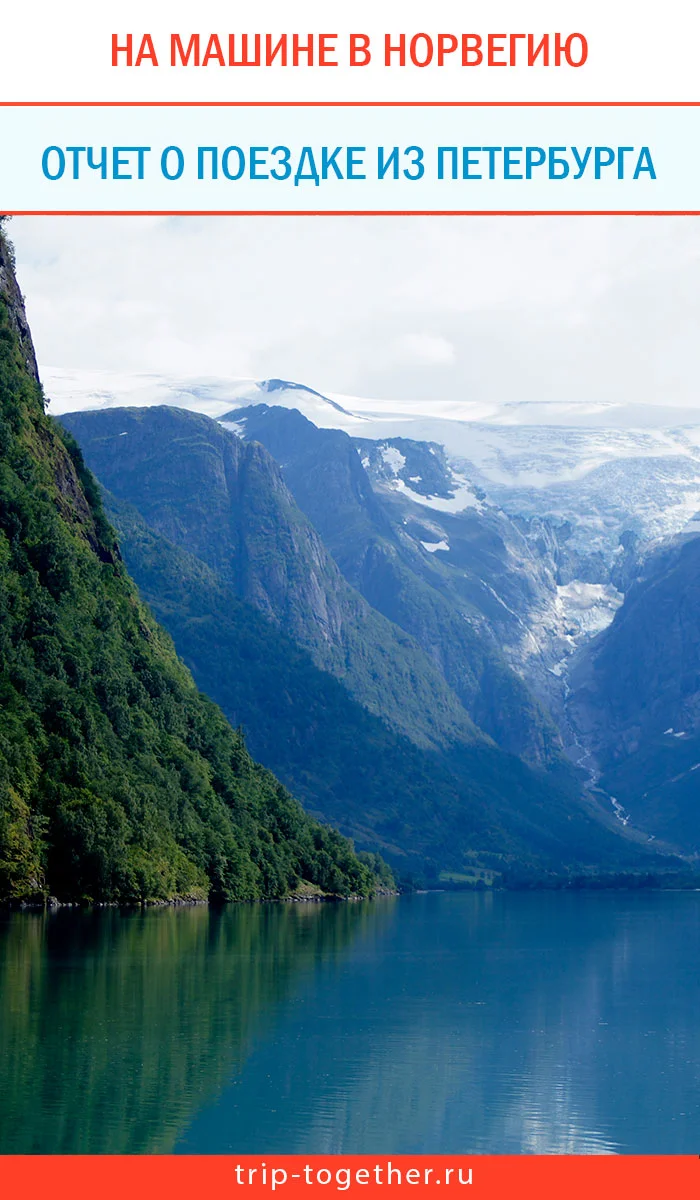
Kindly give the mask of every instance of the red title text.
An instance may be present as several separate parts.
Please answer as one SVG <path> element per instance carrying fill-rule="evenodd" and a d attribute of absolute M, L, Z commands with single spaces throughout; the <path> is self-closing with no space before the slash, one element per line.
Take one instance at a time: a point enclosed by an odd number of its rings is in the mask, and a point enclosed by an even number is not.
<path fill-rule="evenodd" d="M 364 33 L 341 35 L 334 33 L 227 33 L 171 33 L 167 38 L 157 38 L 148 33 L 112 33 L 111 62 L 113 67 L 231 68 L 299 68 L 367 67 L 373 64 L 382 67 L 442 68 L 446 67 L 535 68 L 563 67 L 578 68 L 586 63 L 589 51 L 588 42 L 583 33 L 440 33 L 419 32 L 390 34 L 377 38 Z"/>

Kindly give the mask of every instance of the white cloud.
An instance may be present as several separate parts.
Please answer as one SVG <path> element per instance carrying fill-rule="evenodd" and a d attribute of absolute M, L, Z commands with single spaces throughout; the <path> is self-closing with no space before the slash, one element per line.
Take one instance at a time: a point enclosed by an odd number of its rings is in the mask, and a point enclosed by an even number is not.
<path fill-rule="evenodd" d="M 10 226 L 41 363 L 68 370 L 230 378 L 275 376 L 300 380 L 322 391 L 425 400 L 444 392 L 485 405 L 514 401 L 615 401 L 700 406 L 700 222 L 682 218 L 20 218 Z"/>
<path fill-rule="evenodd" d="M 427 333 L 407 333 L 392 340 L 387 349 L 387 361 L 391 364 L 425 366 L 445 366 L 456 362 L 456 353 L 453 344 L 443 336 Z"/>

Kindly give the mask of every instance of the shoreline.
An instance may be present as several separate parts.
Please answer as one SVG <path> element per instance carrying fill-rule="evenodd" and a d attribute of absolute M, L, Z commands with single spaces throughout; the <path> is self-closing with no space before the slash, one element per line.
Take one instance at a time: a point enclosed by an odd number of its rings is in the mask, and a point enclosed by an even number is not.
<path fill-rule="evenodd" d="M 124 912 L 146 911 L 155 909 L 205 907 L 220 909 L 233 905 L 245 906 L 279 904 L 333 904 L 362 902 L 413 895 L 468 894 L 482 895 L 525 893 L 573 894 L 610 893 L 647 894 L 652 893 L 700 893 L 700 878 L 689 882 L 687 886 L 664 886 L 660 883 L 644 886 L 634 882 L 597 884 L 592 879 L 589 886 L 573 886 L 561 883 L 558 887 L 544 881 L 540 884 L 482 889 L 460 887 L 452 888 L 427 888 L 398 890 L 380 889 L 368 896 L 357 895 L 305 894 L 242 900 L 217 901 L 199 897 L 178 896 L 166 900 L 158 899 L 126 902 L 112 901 L 81 902 L 77 901 L 63 902 L 52 896 L 42 901 L 17 900 L 0 902 L 0 913 L 56 913 L 65 909 L 83 912 L 98 910 L 118 910 Z"/>
<path fill-rule="evenodd" d="M 298 904 L 310 904 L 360 902 L 399 896 L 402 892 L 386 889 L 379 889 L 370 895 L 308 894 L 260 898 L 253 900 L 232 900 L 219 902 L 208 898 L 181 896 L 164 899 L 150 899 L 139 901 L 70 901 L 62 902 L 53 896 L 41 901 L 24 900 L 0 902 L 0 912 L 42 912 L 51 913 L 66 909 L 81 911 L 115 909 L 123 911 L 133 911 L 160 908 L 206 907 L 223 908 L 229 905 Z"/>

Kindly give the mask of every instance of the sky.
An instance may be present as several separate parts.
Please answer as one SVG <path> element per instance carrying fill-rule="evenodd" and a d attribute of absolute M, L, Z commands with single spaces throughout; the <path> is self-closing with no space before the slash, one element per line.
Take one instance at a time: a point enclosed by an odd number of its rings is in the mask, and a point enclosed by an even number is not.
<path fill-rule="evenodd" d="M 141 373 L 165 377 L 286 378 L 328 392 L 426 402 L 443 397 L 488 403 L 587 401 L 685 406 L 700 410 L 700 221 L 693 218 L 606 217 L 452 218 L 251 218 L 16 217 L 8 228 L 48 395 L 54 372 L 124 378 Z"/>

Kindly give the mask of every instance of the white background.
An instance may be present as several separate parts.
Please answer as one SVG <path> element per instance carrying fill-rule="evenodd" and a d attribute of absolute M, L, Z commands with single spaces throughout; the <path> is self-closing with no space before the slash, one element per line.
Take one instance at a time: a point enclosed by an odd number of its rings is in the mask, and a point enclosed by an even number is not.
<path fill-rule="evenodd" d="M 456 0 L 358 0 L 354 3 L 334 4 L 317 0 L 258 0 L 247 5 L 213 0 L 124 0 L 119 4 L 93 0 L 28 0 L 3 5 L 0 33 L 0 100 L 346 99 L 635 100 L 698 100 L 698 5 L 687 0 L 666 0 L 662 5 L 621 0 L 515 0 L 460 2 Z M 111 68 L 111 33 L 150 33 L 158 45 L 167 46 L 170 33 L 288 32 L 371 33 L 380 45 L 384 32 L 564 33 L 583 32 L 589 40 L 590 59 L 583 68 L 461 68 L 456 62 L 448 68 L 385 68 L 375 60 L 368 68 L 284 69 L 172 69 L 168 67 Z"/>

